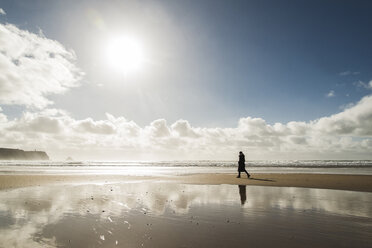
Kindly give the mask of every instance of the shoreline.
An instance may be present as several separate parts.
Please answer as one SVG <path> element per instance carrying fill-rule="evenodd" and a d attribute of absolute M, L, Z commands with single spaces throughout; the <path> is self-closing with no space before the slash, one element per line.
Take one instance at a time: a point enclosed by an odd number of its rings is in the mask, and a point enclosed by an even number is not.
<path fill-rule="evenodd" d="M 291 187 L 314 188 L 325 189 L 344 190 L 366 192 L 372 192 L 372 175 L 351 175 L 329 174 L 299 174 L 257 173 L 251 174 L 251 178 L 247 179 L 245 174 L 240 178 L 236 178 L 236 174 L 224 173 L 209 173 L 207 174 L 195 174 L 179 175 L 157 176 L 138 176 L 116 175 L 48 175 L 37 174 L 9 175 L 0 175 L 0 190 L 25 187 L 40 186 L 58 184 L 66 185 L 73 184 L 106 184 L 127 183 L 139 181 L 149 182 L 153 181 L 157 182 L 187 184 L 214 185 L 228 184 L 233 185 L 271 186 L 276 187 Z"/>

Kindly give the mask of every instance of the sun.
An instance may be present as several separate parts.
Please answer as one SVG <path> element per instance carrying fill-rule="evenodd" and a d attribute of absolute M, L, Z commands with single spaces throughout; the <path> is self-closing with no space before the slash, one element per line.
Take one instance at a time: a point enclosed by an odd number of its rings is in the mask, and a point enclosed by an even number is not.
<path fill-rule="evenodd" d="M 144 61 L 143 48 L 141 42 L 132 37 L 128 36 L 119 36 L 112 39 L 108 41 L 106 54 L 107 56 L 108 65 L 112 68 L 119 72 L 126 74 L 138 71 L 143 65 Z"/>

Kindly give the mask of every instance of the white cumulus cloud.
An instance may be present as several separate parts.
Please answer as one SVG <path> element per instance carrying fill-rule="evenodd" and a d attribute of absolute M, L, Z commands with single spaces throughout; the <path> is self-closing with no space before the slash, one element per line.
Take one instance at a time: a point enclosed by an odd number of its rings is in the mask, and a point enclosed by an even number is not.
<path fill-rule="evenodd" d="M 366 136 L 372 136 L 372 96 L 366 96 L 360 100 L 357 104 L 337 114 L 328 117 L 324 117 L 312 123 L 314 130 L 323 134 L 328 135 L 343 135 Z"/>
<path fill-rule="evenodd" d="M 44 149 L 54 158 L 64 158 L 70 156 L 80 159 L 129 159 L 133 160 L 152 159 L 235 159 L 236 151 L 244 150 L 250 159 L 295 159 L 314 158 L 325 159 L 367 158 L 371 159 L 372 139 L 372 96 L 366 96 L 352 106 L 339 113 L 308 122 L 296 122 L 268 124 L 263 118 L 244 117 L 240 119 L 235 127 L 225 128 L 220 127 L 214 128 L 193 127 L 187 120 L 179 120 L 169 125 L 165 119 L 158 119 L 145 126 L 141 127 L 133 121 L 107 114 L 105 119 L 95 120 L 91 118 L 76 120 L 64 111 L 53 109 L 46 109 L 38 113 L 26 112 L 19 119 L 9 120 L 4 114 L 0 115 L 0 143 L 13 147 L 18 147 L 26 149 Z"/>
<path fill-rule="evenodd" d="M 43 108 L 52 103 L 47 97 L 48 95 L 64 93 L 69 89 L 78 85 L 82 72 L 76 67 L 75 62 L 76 57 L 73 51 L 67 50 L 63 45 L 58 42 L 39 35 L 22 30 L 11 24 L 0 24 L 0 104 L 19 105 L 23 105 L 30 107 Z"/>

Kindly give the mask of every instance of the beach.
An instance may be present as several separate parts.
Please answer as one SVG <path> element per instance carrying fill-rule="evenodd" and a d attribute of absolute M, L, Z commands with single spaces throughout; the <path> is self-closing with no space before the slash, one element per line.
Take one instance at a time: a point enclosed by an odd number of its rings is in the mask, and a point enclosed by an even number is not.
<path fill-rule="evenodd" d="M 96 183 L 115 183 L 141 181 L 160 181 L 166 183 L 178 183 L 199 184 L 222 185 L 220 184 L 241 185 L 271 186 L 278 187 L 297 187 L 327 189 L 346 190 L 366 192 L 372 192 L 372 175 L 349 175 L 327 174 L 297 174 L 293 173 L 289 174 L 271 173 L 253 174 L 249 180 L 244 174 L 241 178 L 236 178 L 236 174 L 220 173 L 216 174 L 208 173 L 201 173 L 199 174 L 171 175 L 155 176 L 139 176 L 117 175 L 108 174 L 100 175 L 68 175 L 64 174 L 56 175 L 29 174 L 25 175 L 0 175 L 0 189 L 5 189 L 32 186 L 38 186 L 52 184 L 66 184 L 75 183 L 79 184 Z"/>
<path fill-rule="evenodd" d="M 282 1 L 278 0 L 196 1 L 139 1 L 131 0 L 97 1 L 76 0 L 58 1 L 2 0 L 0 6 L 0 248 L 145 248 L 258 248 L 262 247 L 307 248 L 372 248 L 372 1 Z"/>
<path fill-rule="evenodd" d="M 160 176 L 96 174 L 83 175 L 61 174 L 0 174 L 0 247 L 248 247 L 267 247 L 280 244 L 281 247 L 371 247 L 372 241 L 370 234 L 372 230 L 372 175 L 293 174 L 273 173 L 252 174 L 250 180 L 244 176 L 236 179 L 236 174 L 224 173 L 201 173 L 199 174 L 169 174 Z"/>

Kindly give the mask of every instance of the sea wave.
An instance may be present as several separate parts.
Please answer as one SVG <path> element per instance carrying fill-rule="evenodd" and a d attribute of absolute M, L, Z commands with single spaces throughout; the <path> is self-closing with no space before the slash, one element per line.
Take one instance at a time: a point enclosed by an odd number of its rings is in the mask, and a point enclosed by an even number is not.
<path fill-rule="evenodd" d="M 49 167 L 49 166 L 56 167 L 63 166 L 74 167 L 97 166 L 119 166 L 123 167 L 132 166 L 143 166 L 174 167 L 237 167 L 237 161 L 222 161 L 200 160 L 198 161 L 0 161 L 0 167 L 7 166 L 26 166 Z M 250 167 L 279 167 L 302 168 L 357 168 L 361 167 L 366 168 L 372 168 L 372 160 L 247 160 L 246 165 Z"/>

